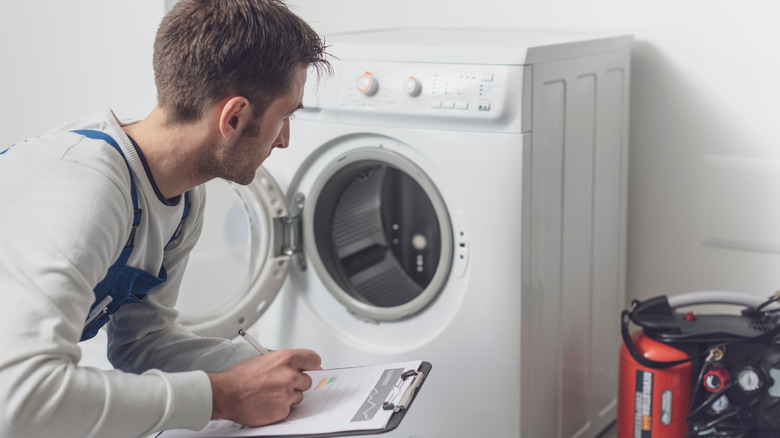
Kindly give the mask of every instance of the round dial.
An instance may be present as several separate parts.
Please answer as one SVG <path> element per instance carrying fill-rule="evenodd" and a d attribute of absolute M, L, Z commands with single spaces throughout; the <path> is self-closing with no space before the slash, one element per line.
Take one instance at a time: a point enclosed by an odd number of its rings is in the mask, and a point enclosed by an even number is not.
<path fill-rule="evenodd" d="M 421 86 L 420 81 L 416 78 L 411 76 L 403 81 L 403 91 L 408 95 L 413 97 L 419 95 L 421 90 Z"/>
<path fill-rule="evenodd" d="M 756 391 L 761 388 L 762 384 L 761 377 L 755 369 L 751 367 L 746 367 L 739 372 L 737 377 L 737 381 L 741 389 L 746 392 L 752 392 Z"/>
<path fill-rule="evenodd" d="M 356 82 L 356 87 L 359 92 L 365 95 L 370 96 L 376 93 L 378 86 L 378 82 L 374 76 L 369 72 L 365 72 L 363 75 L 359 76 Z"/>

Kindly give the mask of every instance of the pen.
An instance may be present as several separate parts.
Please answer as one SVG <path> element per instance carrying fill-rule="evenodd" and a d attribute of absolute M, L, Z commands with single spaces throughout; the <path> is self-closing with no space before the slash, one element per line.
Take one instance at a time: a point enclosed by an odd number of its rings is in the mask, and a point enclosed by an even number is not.
<path fill-rule="evenodd" d="M 253 337 L 247 333 L 243 329 L 239 329 L 238 334 L 240 335 L 252 346 L 262 355 L 270 353 L 265 347 L 264 347 Z"/>

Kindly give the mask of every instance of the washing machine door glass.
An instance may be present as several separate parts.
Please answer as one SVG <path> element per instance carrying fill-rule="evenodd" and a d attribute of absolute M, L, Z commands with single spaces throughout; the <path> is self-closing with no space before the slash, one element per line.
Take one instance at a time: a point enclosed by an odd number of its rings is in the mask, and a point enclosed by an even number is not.
<path fill-rule="evenodd" d="M 366 148 L 353 151 L 335 160 L 313 186 L 309 201 L 304 211 L 305 234 L 304 239 L 307 254 L 331 293 L 354 314 L 376 321 L 394 321 L 410 316 L 426 307 L 442 289 L 451 265 L 453 242 L 450 220 L 444 202 L 432 181 L 415 163 L 396 153 L 378 148 Z"/>
<path fill-rule="evenodd" d="M 236 336 L 238 329 L 249 327 L 259 318 L 277 294 L 289 267 L 289 256 L 284 254 L 283 223 L 288 214 L 284 197 L 271 176 L 262 167 L 257 171 L 255 180 L 249 186 L 242 186 L 218 178 L 205 184 L 207 193 L 201 237 L 190 255 L 180 290 L 177 308 L 180 312 L 180 322 L 200 335 L 231 338 Z"/>

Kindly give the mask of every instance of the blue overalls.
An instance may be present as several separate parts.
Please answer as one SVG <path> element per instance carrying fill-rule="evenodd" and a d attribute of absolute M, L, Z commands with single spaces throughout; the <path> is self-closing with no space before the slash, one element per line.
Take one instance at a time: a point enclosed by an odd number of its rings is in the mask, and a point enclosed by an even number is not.
<path fill-rule="evenodd" d="M 124 304 L 141 302 L 150 289 L 163 283 L 167 280 L 167 271 L 162 264 L 157 276 L 138 268 L 126 265 L 132 252 L 136 230 L 140 223 L 142 212 L 139 208 L 135 185 L 133 181 L 131 169 L 118 143 L 111 137 L 103 132 L 92 130 L 78 130 L 73 132 L 92 139 L 100 139 L 105 141 L 117 150 L 125 161 L 130 172 L 131 184 L 131 195 L 134 213 L 132 229 L 128 240 L 119 257 L 108 270 L 105 278 L 98 283 L 94 289 L 95 299 L 86 320 L 80 341 L 86 340 L 95 336 L 100 328 L 109 321 L 109 316 L 114 313 Z M 181 234 L 184 222 L 189 212 L 190 206 L 188 198 L 188 192 L 184 192 L 184 199 L 185 206 L 181 220 L 174 234 L 166 246 L 177 239 Z"/>

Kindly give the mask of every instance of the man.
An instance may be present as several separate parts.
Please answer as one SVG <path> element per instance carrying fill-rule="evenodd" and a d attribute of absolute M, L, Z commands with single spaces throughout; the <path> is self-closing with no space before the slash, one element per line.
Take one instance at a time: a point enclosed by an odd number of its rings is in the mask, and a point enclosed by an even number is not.
<path fill-rule="evenodd" d="M 247 185 L 274 148 L 288 147 L 290 116 L 300 108 L 308 66 L 329 69 L 321 41 L 313 30 L 278 0 L 181 0 L 162 21 L 154 45 L 154 67 L 159 103 L 143 121 L 122 125 L 109 110 L 0 151 L 0 339 L 0 437 L 91 437 L 144 436 L 166 428 L 200 429 L 212 418 L 227 418 L 250 426 L 281 421 L 312 384 L 305 372 L 320 367 L 320 357 L 310 350 L 280 350 L 261 356 L 246 344 L 195 336 L 176 323 L 174 307 L 187 258 L 201 231 L 205 192 L 202 184 L 216 176 Z M 81 354 L 77 342 L 91 337 L 108 320 L 109 358 L 117 371 L 104 371 L 77 366 Z"/>

